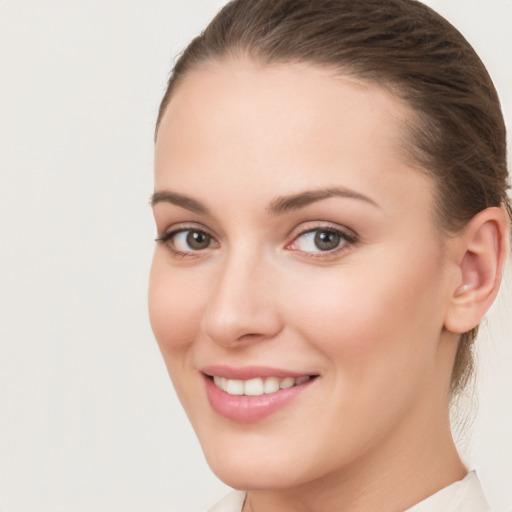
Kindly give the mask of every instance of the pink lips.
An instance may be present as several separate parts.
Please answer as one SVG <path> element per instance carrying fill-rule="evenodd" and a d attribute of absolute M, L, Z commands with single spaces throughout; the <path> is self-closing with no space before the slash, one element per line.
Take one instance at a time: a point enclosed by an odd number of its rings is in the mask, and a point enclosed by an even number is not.
<path fill-rule="evenodd" d="M 255 367 L 233 368 L 222 365 L 203 367 L 201 371 L 204 375 L 204 379 L 207 397 L 211 406 L 219 415 L 236 422 L 245 423 L 256 422 L 274 413 L 291 402 L 317 379 L 312 379 L 302 384 L 285 389 L 280 389 L 272 393 L 255 396 L 239 395 L 230 395 L 215 385 L 211 376 L 223 377 L 227 379 L 247 380 L 257 378 L 275 377 L 281 379 L 288 377 L 296 378 L 309 375 L 302 373 L 296 373 L 280 369 L 264 367 Z"/>
<path fill-rule="evenodd" d="M 207 375 L 213 376 L 213 375 L 230 379 L 246 380 L 259 377 L 273 377 L 282 378 L 291 377 L 296 378 L 309 374 L 305 373 L 299 373 L 281 369 L 268 367 L 256 366 L 248 366 L 241 368 L 235 368 L 224 365 L 211 365 L 202 367 L 201 372 Z"/>

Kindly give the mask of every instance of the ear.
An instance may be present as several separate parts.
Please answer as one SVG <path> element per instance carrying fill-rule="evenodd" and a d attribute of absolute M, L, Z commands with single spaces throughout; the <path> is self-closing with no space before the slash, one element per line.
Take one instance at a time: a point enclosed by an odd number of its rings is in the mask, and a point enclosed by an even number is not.
<path fill-rule="evenodd" d="M 509 251 L 509 219 L 503 208 L 492 207 L 479 212 L 468 224 L 461 235 L 456 236 L 455 241 L 456 248 L 455 252 L 456 276 L 451 289 L 445 320 L 445 328 L 449 331 L 457 333 L 464 333 L 477 326 L 482 319 L 493 302 L 498 292 L 505 264 Z"/>

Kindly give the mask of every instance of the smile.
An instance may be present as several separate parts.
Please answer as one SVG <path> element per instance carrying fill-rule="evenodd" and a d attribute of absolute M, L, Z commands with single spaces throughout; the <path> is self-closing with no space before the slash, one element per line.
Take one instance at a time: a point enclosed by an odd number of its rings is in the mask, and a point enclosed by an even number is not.
<path fill-rule="evenodd" d="M 247 423 L 259 421 L 294 403 L 304 393 L 309 394 L 309 390 L 319 379 L 319 375 L 299 374 L 285 371 L 259 367 L 236 369 L 217 366 L 202 370 L 206 394 L 211 407 L 219 415 L 229 420 L 241 423 Z"/>
<path fill-rule="evenodd" d="M 213 376 L 213 381 L 216 386 L 223 391 L 231 395 L 239 396 L 243 395 L 250 396 L 260 396 L 266 394 L 271 394 L 281 390 L 286 389 L 303 384 L 311 379 L 311 376 L 302 376 L 297 378 L 289 377 L 281 378 L 275 377 L 259 378 L 255 378 L 247 380 L 230 379 L 223 377 Z"/>

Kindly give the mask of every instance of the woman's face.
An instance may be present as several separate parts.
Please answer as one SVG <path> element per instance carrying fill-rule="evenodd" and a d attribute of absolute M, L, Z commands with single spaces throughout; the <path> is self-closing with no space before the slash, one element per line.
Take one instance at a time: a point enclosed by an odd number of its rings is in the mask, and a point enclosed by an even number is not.
<path fill-rule="evenodd" d="M 231 61 L 191 72 L 175 91 L 160 126 L 157 139 L 154 208 L 158 237 L 151 273 L 149 303 L 152 326 L 174 384 L 213 470 L 231 486 L 248 489 L 290 487 L 305 484 L 420 445 L 426 431 L 446 410 L 453 351 L 443 327 L 450 279 L 446 245 L 433 221 L 433 183 L 404 158 L 402 124 L 411 115 L 406 106 L 382 88 L 307 65 L 262 66 L 248 61 Z"/>

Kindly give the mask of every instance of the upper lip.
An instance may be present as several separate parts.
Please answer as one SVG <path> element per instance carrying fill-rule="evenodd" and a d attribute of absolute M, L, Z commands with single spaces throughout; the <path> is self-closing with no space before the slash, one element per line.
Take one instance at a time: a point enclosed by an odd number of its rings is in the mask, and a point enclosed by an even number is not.
<path fill-rule="evenodd" d="M 200 371 L 207 376 L 214 376 L 237 380 L 247 380 L 260 377 L 262 378 L 269 377 L 284 378 L 289 377 L 296 378 L 304 376 L 318 375 L 313 373 L 294 371 L 271 367 L 257 366 L 232 367 L 227 365 L 209 365 L 201 368 Z"/>

